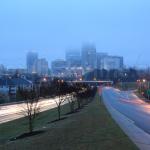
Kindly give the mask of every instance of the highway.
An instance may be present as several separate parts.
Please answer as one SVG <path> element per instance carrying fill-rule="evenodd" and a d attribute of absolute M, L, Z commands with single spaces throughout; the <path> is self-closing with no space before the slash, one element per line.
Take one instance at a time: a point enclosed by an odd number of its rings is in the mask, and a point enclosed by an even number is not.
<path fill-rule="evenodd" d="M 150 103 L 147 103 L 137 97 L 133 92 L 134 91 L 122 91 L 109 87 L 104 87 L 102 91 L 103 100 L 110 104 L 111 104 L 112 107 L 127 117 L 131 120 L 132 120 L 135 125 L 142 129 L 146 132 L 150 134 Z"/>
<path fill-rule="evenodd" d="M 10 105 L 0 106 L 0 124 L 10 121 L 21 118 L 22 117 L 24 117 L 25 113 L 24 114 L 24 109 L 25 111 L 27 107 L 26 103 L 20 103 L 18 104 L 14 104 Z M 56 107 L 56 102 L 54 101 L 58 101 L 58 98 L 53 99 L 55 98 L 51 99 L 48 99 L 40 100 L 38 104 L 40 107 L 40 112 L 42 112 Z M 64 104 L 67 102 L 63 103 Z"/>

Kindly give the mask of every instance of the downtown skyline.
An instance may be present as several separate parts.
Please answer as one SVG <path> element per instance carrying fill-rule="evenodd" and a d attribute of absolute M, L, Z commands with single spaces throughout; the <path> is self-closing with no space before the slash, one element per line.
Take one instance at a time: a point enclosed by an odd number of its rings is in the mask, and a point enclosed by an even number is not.
<path fill-rule="evenodd" d="M 50 52 L 49 50 L 44 51 L 38 50 L 31 50 L 29 51 L 25 51 L 23 56 L 23 53 L 20 54 L 22 55 L 16 55 L 16 58 L 15 56 L 10 58 L 8 57 L 0 59 L 0 64 L 4 65 L 7 69 L 16 68 L 26 68 L 26 60 L 27 54 L 28 52 L 32 52 L 36 53 L 42 58 L 46 59 L 48 61 L 49 67 L 50 69 L 51 67 L 51 62 L 57 60 L 57 59 L 61 59 L 65 60 L 66 54 L 67 51 L 68 53 L 68 50 L 64 51 L 61 51 L 61 55 L 54 55 L 52 58 L 52 55 L 47 55 L 51 53 Z M 125 67 L 129 67 L 146 68 L 150 66 L 147 64 L 144 65 L 144 64 L 139 65 L 139 61 L 141 60 L 141 55 L 138 55 L 137 58 L 133 64 L 128 64 L 127 60 L 128 57 L 123 56 L 124 60 L 124 65 Z M 116 53 L 110 53 L 111 51 L 107 50 L 109 51 L 98 51 L 97 49 L 97 53 L 105 53 L 109 54 L 108 53 L 112 55 L 113 56 L 121 56 L 123 55 L 119 55 L 116 51 Z M 80 48 L 70 48 L 70 51 L 74 51 L 81 52 L 81 48 L 82 50 L 81 46 Z"/>
<path fill-rule="evenodd" d="M 82 54 L 83 50 L 86 50 L 84 49 L 88 50 L 90 48 L 92 51 L 94 47 L 95 51 L 95 57 L 98 57 L 99 53 L 101 56 L 101 54 L 103 55 L 104 54 L 111 57 L 122 57 L 123 59 L 123 56 L 116 55 L 112 55 L 106 52 L 101 52 L 97 51 L 96 46 L 90 43 L 87 43 L 81 47 L 77 49 L 72 49 L 65 51 L 63 55 L 65 57 L 60 56 L 60 57 L 53 58 L 52 61 L 50 61 L 47 59 L 48 57 L 40 55 L 41 54 L 36 51 L 29 51 L 25 54 L 25 62 L 22 66 L 21 64 L 20 67 L 14 67 L 16 66 L 10 67 L 2 63 L 0 63 L 0 65 L 2 65 L 7 69 L 27 69 L 28 67 L 27 68 L 28 64 L 28 54 L 32 53 L 32 54 L 36 55 L 38 61 L 39 60 L 44 59 L 46 60 L 48 64 L 48 68 L 51 69 L 51 66 L 53 62 L 59 60 L 63 60 L 67 62 L 67 58 L 66 58 L 68 54 L 74 55 L 74 52 L 78 54 L 80 56 L 78 57 L 83 57 Z M 84 58 L 78 58 L 82 60 Z M 125 63 L 123 66 L 126 67 Z M 23 62 L 24 62 L 24 61 L 20 60 Z M 104 55 L 103 57 L 105 57 Z"/>
<path fill-rule="evenodd" d="M 3 64 L 9 68 L 16 67 L 25 67 L 25 63 L 26 59 L 25 56 L 28 51 L 36 51 L 41 57 L 45 57 L 50 62 L 55 59 L 65 57 L 64 52 L 69 49 L 79 49 L 81 45 L 87 42 L 95 44 L 98 52 L 103 52 L 110 53 L 113 55 L 119 55 L 124 56 L 126 66 L 132 66 L 145 67 L 149 66 L 150 62 L 148 54 L 149 54 L 150 46 L 149 39 L 150 41 L 150 21 L 148 20 L 150 12 L 149 8 L 150 6 L 150 1 L 146 0 L 144 2 L 141 0 L 128 0 L 124 1 L 114 0 L 113 2 L 110 0 L 103 1 L 95 0 L 82 1 L 78 0 L 66 0 L 62 2 L 58 1 L 47 1 L 49 0 L 39 1 L 33 0 L 32 2 L 28 0 L 18 1 L 19 0 L 10 1 L 6 0 L 0 2 L 0 16 L 1 20 L 0 29 L 0 51 L 3 55 L 0 55 L 0 64 Z"/>
<path fill-rule="evenodd" d="M 0 150 L 61 150 L 124 150 L 150 150 L 150 49 L 150 0 L 0 0 Z"/>

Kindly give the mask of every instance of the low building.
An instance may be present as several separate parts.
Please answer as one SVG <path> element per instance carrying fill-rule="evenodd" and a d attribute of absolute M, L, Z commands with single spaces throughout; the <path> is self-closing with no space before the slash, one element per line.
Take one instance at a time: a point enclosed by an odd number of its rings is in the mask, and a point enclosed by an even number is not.
<path fill-rule="evenodd" d="M 26 74 L 27 72 L 27 70 L 22 68 L 17 68 L 19 69 L 9 69 L 8 68 L 7 73 L 11 75 L 20 74 Z"/>
<path fill-rule="evenodd" d="M 23 78 L 1 78 L 0 81 L 0 93 L 3 94 L 7 95 L 14 96 L 16 95 L 17 91 L 19 88 L 25 90 L 23 89 L 27 89 L 29 90 L 33 89 L 33 83 L 30 81 Z"/>
<path fill-rule="evenodd" d="M 51 65 L 52 73 L 53 76 L 63 77 L 66 76 L 67 68 L 67 62 L 65 60 L 61 59 L 56 59 L 58 60 L 52 61 Z"/>
<path fill-rule="evenodd" d="M 104 57 L 102 63 L 102 68 L 108 70 L 116 69 L 117 70 L 122 70 L 123 68 L 123 57 L 115 56 L 106 56 L 108 57 Z"/>
<path fill-rule="evenodd" d="M 68 68 L 72 68 L 75 67 L 73 68 L 77 67 L 81 67 L 81 56 L 79 51 L 73 50 L 69 50 L 71 51 L 67 51 L 66 54 L 66 60 Z"/>

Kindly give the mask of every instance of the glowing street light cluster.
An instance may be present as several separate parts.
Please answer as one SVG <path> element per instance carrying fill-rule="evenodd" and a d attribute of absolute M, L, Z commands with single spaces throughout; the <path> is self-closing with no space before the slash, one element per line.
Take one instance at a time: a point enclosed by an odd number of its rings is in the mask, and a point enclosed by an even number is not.
<path fill-rule="evenodd" d="M 147 80 L 145 79 L 140 80 L 140 79 L 136 81 L 139 83 L 143 83 L 141 82 L 146 83 Z"/>

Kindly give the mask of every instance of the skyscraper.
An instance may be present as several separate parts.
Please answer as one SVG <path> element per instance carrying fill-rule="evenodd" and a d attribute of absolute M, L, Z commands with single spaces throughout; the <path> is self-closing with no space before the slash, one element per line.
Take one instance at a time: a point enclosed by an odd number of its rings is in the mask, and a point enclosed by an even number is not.
<path fill-rule="evenodd" d="M 48 63 L 46 59 L 42 58 L 43 59 L 38 59 L 36 63 L 36 67 L 37 73 L 38 75 L 42 75 L 43 76 L 48 75 L 48 71 L 49 67 L 48 69 Z"/>
<path fill-rule="evenodd" d="M 101 69 L 99 70 L 103 69 L 104 63 L 104 58 L 108 56 L 108 55 L 109 54 L 105 53 L 98 52 L 97 55 L 97 69 Z"/>
<path fill-rule="evenodd" d="M 2 74 L 6 73 L 6 69 L 7 70 L 2 63 L 1 65 L 0 63 L 0 74 Z"/>
<path fill-rule="evenodd" d="M 38 54 L 34 52 L 28 52 L 27 57 L 27 72 L 30 74 L 38 72 L 36 70 L 36 65 L 38 58 Z"/>
<path fill-rule="evenodd" d="M 84 47 L 83 45 L 82 52 L 82 66 L 84 69 L 85 70 L 92 70 L 96 68 L 97 66 L 96 61 L 97 63 L 96 54 L 96 47 L 93 45 L 85 45 Z"/>

